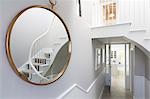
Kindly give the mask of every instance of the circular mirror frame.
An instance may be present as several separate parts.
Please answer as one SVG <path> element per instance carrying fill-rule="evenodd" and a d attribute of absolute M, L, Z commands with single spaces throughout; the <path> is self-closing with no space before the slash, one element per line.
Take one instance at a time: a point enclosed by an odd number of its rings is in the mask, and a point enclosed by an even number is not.
<path fill-rule="evenodd" d="M 36 85 L 42 86 L 51 84 L 52 83 L 56 81 L 63 75 L 67 68 L 69 64 L 71 56 L 72 50 L 72 44 L 70 34 L 68 29 L 62 18 L 55 12 L 49 8 L 45 6 L 39 5 L 33 5 L 35 6 L 31 6 L 26 8 L 20 12 L 14 17 L 9 26 L 7 31 L 6 38 L 5 47 L 6 45 L 6 52 L 8 59 L 9 62 L 11 67 L 16 74 L 23 80 L 31 84 Z M 47 83 L 43 83 L 43 84 L 32 82 L 25 77 L 25 75 L 21 74 L 17 69 L 15 64 L 13 60 L 10 48 L 10 39 L 12 30 L 15 23 L 21 14 L 28 10 L 28 9 L 32 9 L 30 8 L 41 8 L 45 9 L 49 11 L 58 17 L 62 23 L 63 24 L 68 36 L 69 44 L 69 50 L 68 48 L 69 55 L 69 59 L 63 68 L 58 74 L 57 76 L 56 76 L 51 80 Z"/>

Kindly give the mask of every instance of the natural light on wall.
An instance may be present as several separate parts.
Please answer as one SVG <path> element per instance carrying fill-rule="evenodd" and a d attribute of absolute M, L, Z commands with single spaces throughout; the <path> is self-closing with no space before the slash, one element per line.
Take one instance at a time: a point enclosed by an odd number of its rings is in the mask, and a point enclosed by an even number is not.
<path fill-rule="evenodd" d="M 116 18 L 117 14 L 116 11 L 117 13 L 116 9 L 117 11 L 116 0 L 101 0 L 102 6 L 103 11 L 102 9 L 103 13 L 103 23 L 106 24 L 112 24 L 116 22 Z"/>
<path fill-rule="evenodd" d="M 119 10 L 118 1 L 120 0 L 93 0 L 91 1 L 92 5 L 92 8 L 91 6 L 92 12 L 92 21 L 91 23 L 92 27 L 103 26 L 111 24 L 115 24 L 118 20 L 118 8 Z"/>

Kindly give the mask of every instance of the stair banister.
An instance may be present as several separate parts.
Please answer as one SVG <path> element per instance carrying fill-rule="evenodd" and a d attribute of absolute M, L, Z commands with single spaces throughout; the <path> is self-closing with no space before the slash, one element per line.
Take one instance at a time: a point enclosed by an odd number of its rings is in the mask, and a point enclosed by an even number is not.
<path fill-rule="evenodd" d="M 55 16 L 53 16 L 53 20 L 52 21 L 49 25 L 47 31 L 35 39 L 31 45 L 29 52 L 29 58 L 28 56 L 29 62 L 30 65 L 37 75 L 43 79 L 47 80 L 47 81 L 49 80 L 38 72 L 40 71 L 37 71 L 37 70 L 32 63 L 32 57 L 31 53 L 32 55 L 32 50 L 34 45 L 37 41 L 45 36 L 47 36 L 45 35 L 49 32 L 50 28 L 54 22 Z"/>

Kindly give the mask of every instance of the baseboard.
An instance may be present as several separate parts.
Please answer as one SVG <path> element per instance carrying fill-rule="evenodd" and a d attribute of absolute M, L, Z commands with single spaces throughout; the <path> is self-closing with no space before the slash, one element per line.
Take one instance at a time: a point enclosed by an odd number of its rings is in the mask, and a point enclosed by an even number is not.
<path fill-rule="evenodd" d="M 101 73 L 103 72 L 101 72 L 97 77 L 90 85 L 87 89 L 86 89 L 81 86 L 77 84 L 74 84 L 70 87 L 64 92 L 55 99 L 62 99 L 67 95 L 73 90 L 76 88 L 85 93 L 85 94 L 89 94 L 89 92 L 90 92 L 97 81 L 101 79 L 99 77 L 103 76 L 102 75 Z M 98 97 L 102 96 L 104 88 L 104 86 L 101 90 L 100 96 Z"/>
<path fill-rule="evenodd" d="M 75 89 L 73 88 L 77 88 L 86 94 L 88 94 L 95 84 L 97 82 L 98 78 L 98 76 L 90 85 L 87 89 L 85 89 L 81 86 L 77 84 L 74 84 L 64 92 L 59 96 L 55 99 L 62 99 L 63 98 L 73 90 Z"/>

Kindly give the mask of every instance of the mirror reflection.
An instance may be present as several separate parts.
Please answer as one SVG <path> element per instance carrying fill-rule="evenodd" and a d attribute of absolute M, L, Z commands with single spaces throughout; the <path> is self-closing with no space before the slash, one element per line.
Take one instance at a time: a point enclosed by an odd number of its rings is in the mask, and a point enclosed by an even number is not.
<path fill-rule="evenodd" d="M 8 57 L 13 68 L 19 75 L 21 77 L 25 80 L 34 84 L 48 84 L 53 82 L 59 78 L 63 74 L 66 69 L 69 62 L 71 51 L 71 43 L 69 34 L 67 29 L 64 23 L 60 17 L 58 15 L 47 8 L 39 7 L 32 7 L 28 9 L 27 9 L 20 14 L 16 19 L 14 23 L 12 24 L 11 29 L 8 33 L 9 35 L 7 38 L 7 51 Z"/>

